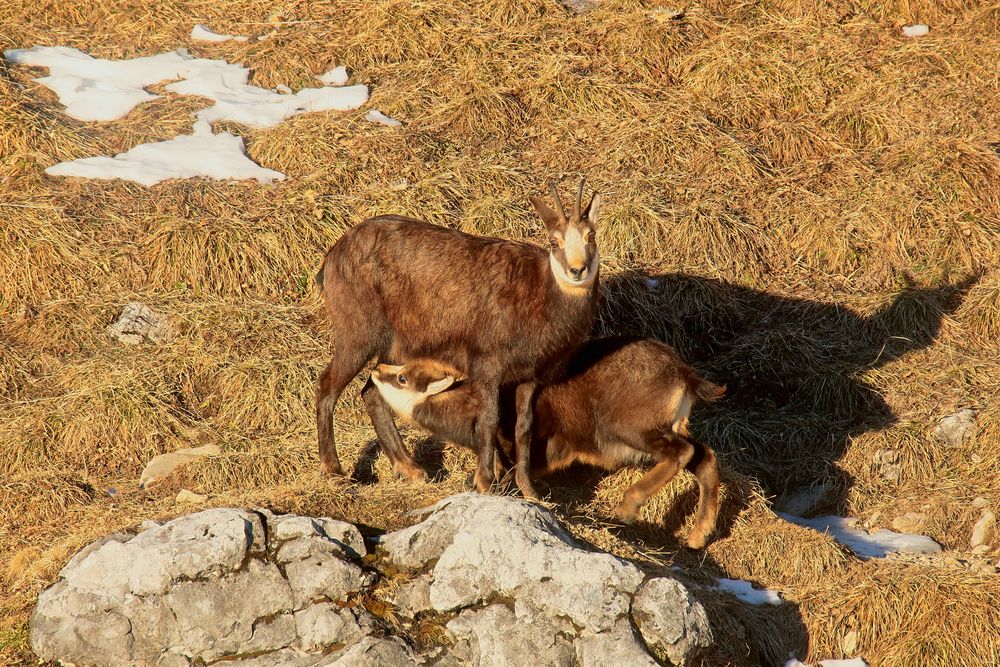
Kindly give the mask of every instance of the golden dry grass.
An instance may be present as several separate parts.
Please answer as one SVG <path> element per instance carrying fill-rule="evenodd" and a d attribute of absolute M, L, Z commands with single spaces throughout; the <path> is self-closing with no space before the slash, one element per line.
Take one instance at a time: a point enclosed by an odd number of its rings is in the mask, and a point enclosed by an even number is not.
<path fill-rule="evenodd" d="M 776 520 L 766 497 L 803 483 L 826 479 L 837 492 L 832 509 L 883 522 L 915 508 L 928 514 L 927 533 L 950 549 L 967 547 L 975 496 L 1000 502 L 1000 82 L 1000 5 L 972 0 L 781 0 L 685 3 L 679 19 L 655 1 L 611 0 L 578 17 L 549 0 L 488 0 L 471 2 L 331 1 L 0 2 L 0 47 L 73 45 L 100 57 L 132 57 L 177 48 L 248 64 L 258 85 L 312 86 L 313 76 L 340 62 L 372 88 L 371 105 L 407 123 L 395 130 L 363 121 L 360 112 L 303 115 L 267 131 L 225 124 L 245 137 L 251 158 L 290 177 L 279 185 L 191 180 L 154 186 L 46 177 L 42 169 L 64 159 L 111 153 L 187 131 L 201 99 L 158 99 L 109 124 L 74 122 L 25 68 L 0 64 L 0 564 L 0 663 L 32 662 L 25 626 L 35 597 L 76 549 L 106 532 L 192 510 L 172 500 L 181 486 L 209 495 L 208 505 L 248 504 L 339 517 L 384 529 L 406 524 L 405 512 L 466 488 L 471 456 L 404 433 L 439 479 L 426 485 L 395 482 L 383 457 L 373 462 L 377 484 L 322 480 L 317 473 L 311 387 L 333 344 L 310 279 L 324 251 L 344 230 L 370 214 L 400 212 L 476 233 L 538 239 L 541 232 L 525 198 L 544 189 L 545 178 L 587 176 L 606 201 L 599 237 L 608 292 L 600 329 L 653 335 L 674 343 L 713 379 L 730 385 L 729 398 L 696 414 L 695 431 L 720 451 L 725 473 L 724 536 L 699 555 L 678 547 L 695 488 L 686 474 L 648 505 L 641 525 L 623 529 L 607 519 L 635 470 L 607 476 L 578 472 L 551 480 L 551 497 L 578 536 L 656 569 L 673 562 L 697 582 L 722 574 L 777 588 L 789 602 L 779 610 L 748 608 L 724 596 L 706 596 L 721 643 L 710 664 L 775 664 L 792 648 L 811 659 L 842 656 L 845 633 L 857 630 L 856 653 L 875 665 L 996 665 L 1000 577 L 981 577 L 963 569 L 860 561 L 829 538 Z M 171 315 L 178 336 L 169 344 L 132 348 L 113 343 L 103 329 L 132 299 Z M 141 466 L 156 453 L 211 442 L 224 452 L 148 493 L 135 489 Z M 351 466 L 373 438 L 354 385 L 339 406 L 336 423 L 342 458 Z M 956 450 L 941 448 L 927 433 L 936 420 L 962 406 L 979 410 L 980 435 Z M 194 22 L 264 41 L 193 46 L 187 36 Z M 900 450 L 900 480 L 885 481 L 873 456 L 884 448 Z M 899 37 L 899 24 L 929 22 L 932 33 L 915 41 Z"/>

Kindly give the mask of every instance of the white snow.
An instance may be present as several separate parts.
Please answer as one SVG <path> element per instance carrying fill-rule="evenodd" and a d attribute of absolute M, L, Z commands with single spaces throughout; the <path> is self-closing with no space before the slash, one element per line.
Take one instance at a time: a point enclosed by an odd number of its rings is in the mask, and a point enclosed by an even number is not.
<path fill-rule="evenodd" d="M 201 176 L 218 179 L 255 179 L 263 183 L 285 179 L 284 173 L 260 167 L 246 156 L 243 139 L 227 132 L 212 134 L 207 126 L 199 124 L 193 135 L 183 135 L 167 141 L 141 144 L 124 153 L 111 157 L 91 157 L 60 163 L 46 169 L 46 173 L 57 176 L 74 176 L 98 179 L 123 179 L 150 186 L 170 178 L 187 178 Z"/>
<path fill-rule="evenodd" d="M 900 28 L 903 35 L 910 38 L 914 38 L 924 36 L 929 33 L 929 26 L 922 24 L 911 24 L 909 25 L 905 25 Z"/>
<path fill-rule="evenodd" d="M 402 125 L 401 121 L 387 116 L 376 109 L 370 109 L 365 115 L 365 119 L 369 121 L 383 124 L 392 127 L 398 127 Z"/>
<path fill-rule="evenodd" d="M 144 90 L 145 86 L 171 79 L 183 79 L 165 87 L 173 93 L 205 96 L 216 101 L 215 105 L 199 112 L 198 118 L 209 122 L 229 120 L 259 127 L 272 127 L 287 118 L 307 112 L 354 109 L 368 101 L 368 89 L 365 85 L 331 88 L 324 87 L 303 89 L 294 95 L 286 95 L 248 84 L 250 69 L 220 60 L 194 58 L 183 50 L 151 56 L 119 61 L 96 59 L 74 48 L 37 46 L 30 49 L 5 51 L 5 57 L 13 62 L 50 68 L 50 75 L 36 80 L 57 92 L 69 115 L 82 120 L 111 120 L 123 117 L 138 104 L 159 97 Z"/>
<path fill-rule="evenodd" d="M 234 41 L 244 42 L 248 40 L 248 37 L 216 33 L 206 26 L 202 24 L 195 24 L 191 32 L 191 39 L 209 42 L 222 42 L 231 40 Z"/>
<path fill-rule="evenodd" d="M 160 97 L 144 90 L 145 87 L 161 81 L 186 77 L 198 72 L 217 71 L 232 67 L 223 61 L 194 58 L 182 51 L 118 61 L 95 58 L 75 48 L 35 46 L 29 49 L 8 50 L 3 53 L 7 60 L 16 63 L 49 68 L 49 75 L 35 80 L 54 91 L 65 106 L 67 115 L 82 120 L 106 121 L 121 118 L 139 104 Z"/>
<path fill-rule="evenodd" d="M 307 88 L 293 94 L 287 86 L 278 86 L 285 94 L 248 84 L 250 69 L 221 60 L 195 58 L 183 50 L 153 56 L 114 61 L 95 58 L 75 48 L 35 46 L 31 48 L 5 51 L 4 56 L 12 62 L 49 68 L 49 76 L 35 79 L 56 92 L 68 115 L 81 120 L 114 120 L 124 116 L 140 103 L 160 97 L 146 91 L 145 87 L 165 80 L 180 79 L 165 86 L 170 92 L 207 97 L 214 101 L 214 105 L 197 112 L 192 135 L 180 136 L 168 141 L 143 144 L 114 157 L 85 158 L 56 165 L 45 170 L 48 174 L 106 179 L 120 178 L 150 185 L 166 179 L 205 176 L 213 178 L 253 178 L 265 182 L 285 178 L 280 172 L 262 168 L 246 157 L 242 138 L 226 133 L 212 135 L 211 122 L 228 120 L 262 128 L 273 127 L 288 118 L 308 112 L 355 109 L 368 101 L 369 90 L 365 85 Z M 383 116 L 387 124 L 400 124 Z"/>
<path fill-rule="evenodd" d="M 758 606 L 766 604 L 775 605 L 781 605 L 781 600 L 780 596 L 777 592 L 767 589 L 761 590 L 753 588 L 751 582 L 737 579 L 733 579 L 719 578 L 717 589 L 729 592 L 742 601 L 752 605 Z"/>
<path fill-rule="evenodd" d="M 850 659 L 832 659 L 822 660 L 818 663 L 819 667 L 869 667 L 867 663 L 861 658 L 854 658 Z M 812 667 L 794 658 L 790 658 L 784 665 L 784 667 Z"/>
<path fill-rule="evenodd" d="M 872 534 L 853 527 L 857 519 L 834 516 L 825 516 L 808 519 L 778 512 L 780 517 L 792 523 L 830 534 L 835 540 L 848 547 L 863 559 L 880 558 L 896 552 L 913 553 L 936 553 L 941 551 L 941 547 L 929 537 L 895 532 L 885 529 L 881 529 Z"/>
<path fill-rule="evenodd" d="M 340 86 L 346 83 L 348 79 L 347 67 L 340 65 L 317 77 L 320 81 L 326 85 L 336 86 Z"/>
<path fill-rule="evenodd" d="M 197 112 L 198 119 L 210 122 L 228 120 L 262 128 L 273 127 L 286 119 L 303 113 L 332 110 L 350 110 L 360 106 L 368 100 L 368 88 L 364 85 L 357 85 L 333 88 L 325 87 L 303 89 L 291 96 L 248 84 L 249 70 L 237 65 L 228 65 L 226 70 L 207 70 L 166 86 L 167 90 L 180 94 L 200 95 L 215 100 L 215 105 Z"/>

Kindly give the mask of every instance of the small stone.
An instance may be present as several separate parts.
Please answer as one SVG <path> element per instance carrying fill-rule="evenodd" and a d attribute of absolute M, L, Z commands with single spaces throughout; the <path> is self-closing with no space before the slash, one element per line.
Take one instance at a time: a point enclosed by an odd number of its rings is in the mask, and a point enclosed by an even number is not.
<path fill-rule="evenodd" d="M 901 26 L 901 31 L 904 36 L 910 38 L 922 37 L 929 33 L 929 27 L 925 24 L 912 24 L 908 25 Z"/>
<path fill-rule="evenodd" d="M 928 518 L 927 514 L 919 513 L 909 512 L 900 516 L 893 520 L 892 525 L 893 530 L 903 533 L 921 533 Z"/>
<path fill-rule="evenodd" d="M 972 532 L 970 542 L 970 546 L 974 548 L 986 543 L 994 526 L 996 518 L 994 512 L 985 509 L 980 518 L 974 526 Z"/>
<path fill-rule="evenodd" d="M 856 630 L 852 629 L 844 635 L 841 641 L 841 646 L 842 650 L 845 655 L 852 655 L 856 651 L 858 640 L 858 634 Z"/>
<path fill-rule="evenodd" d="M 801 487 L 790 491 L 776 502 L 776 508 L 783 512 L 797 516 L 809 516 L 822 509 L 826 505 L 830 503 L 830 495 L 833 490 L 834 486 L 826 481 L 806 487 Z"/>
<path fill-rule="evenodd" d="M 112 337 L 125 344 L 136 345 L 144 342 L 155 343 L 167 342 L 173 335 L 168 319 L 145 305 L 137 302 L 133 302 L 126 305 L 118 319 L 106 329 Z"/>
<path fill-rule="evenodd" d="M 653 578 L 644 583 L 635 596 L 632 611 L 633 617 L 647 646 L 665 654 L 672 663 L 679 665 L 690 664 L 698 652 L 711 645 L 713 640 L 712 630 L 705 609 L 680 582 L 667 578 Z"/>
<path fill-rule="evenodd" d="M 967 441 L 973 441 L 978 431 L 975 411 L 969 408 L 965 408 L 941 419 L 932 431 L 933 438 L 949 447 L 959 447 Z"/>
<path fill-rule="evenodd" d="M 392 596 L 392 601 L 401 613 L 412 618 L 419 612 L 431 609 L 430 593 L 431 579 L 430 575 L 423 575 L 399 587 Z"/>
<path fill-rule="evenodd" d="M 217 445 L 206 445 L 201 447 L 184 449 L 159 455 L 150 460 L 143 470 L 140 476 L 140 488 L 145 488 L 167 477 L 180 467 L 200 457 L 209 457 L 218 455 L 221 451 Z"/>
<path fill-rule="evenodd" d="M 897 484 L 900 478 L 901 469 L 900 460 L 901 457 L 899 449 L 883 449 L 876 452 L 873 458 L 874 462 L 878 467 L 877 473 L 884 479 Z"/>
<path fill-rule="evenodd" d="M 183 488 L 178 494 L 175 500 L 176 503 L 181 504 L 200 504 L 208 499 L 208 495 L 199 494 Z"/>
<path fill-rule="evenodd" d="M 972 552 L 977 555 L 984 555 L 990 551 L 991 547 L 989 544 L 981 544 L 973 547 Z"/>

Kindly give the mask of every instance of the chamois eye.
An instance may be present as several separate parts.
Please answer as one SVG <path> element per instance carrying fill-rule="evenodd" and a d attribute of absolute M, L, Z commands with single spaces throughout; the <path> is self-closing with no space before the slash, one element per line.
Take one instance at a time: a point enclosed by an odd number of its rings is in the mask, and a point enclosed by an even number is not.
<path fill-rule="evenodd" d="M 407 383 L 407 378 L 404 374 L 400 374 L 396 377 L 398 382 L 401 386 L 405 386 Z"/>

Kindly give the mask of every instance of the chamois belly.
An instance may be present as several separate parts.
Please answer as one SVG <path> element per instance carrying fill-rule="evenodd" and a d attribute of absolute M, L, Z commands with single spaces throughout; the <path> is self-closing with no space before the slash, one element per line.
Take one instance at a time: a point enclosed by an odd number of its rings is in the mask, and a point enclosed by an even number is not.
<path fill-rule="evenodd" d="M 618 441 L 599 441 L 592 447 L 583 448 L 569 447 L 550 447 L 550 452 L 548 468 L 551 471 L 567 467 L 576 461 L 607 470 L 612 471 L 631 466 L 644 466 L 655 462 L 655 457 L 648 453 L 636 449 Z"/>

